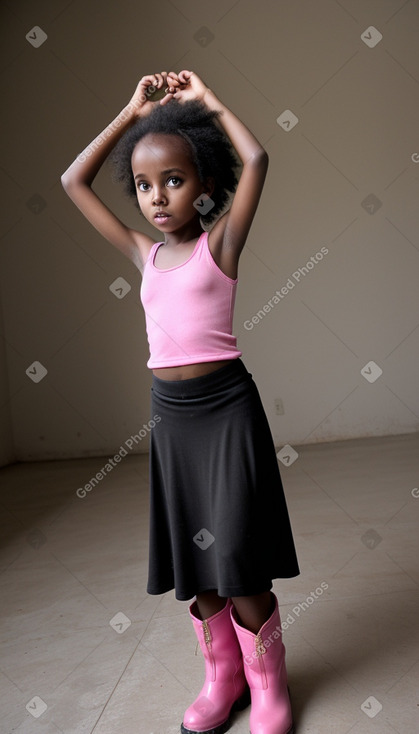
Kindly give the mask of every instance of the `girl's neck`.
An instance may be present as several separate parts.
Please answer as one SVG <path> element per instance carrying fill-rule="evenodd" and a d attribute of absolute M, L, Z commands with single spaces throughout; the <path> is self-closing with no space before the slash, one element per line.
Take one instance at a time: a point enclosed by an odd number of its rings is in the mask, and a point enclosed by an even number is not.
<path fill-rule="evenodd" d="M 174 247 L 189 243 L 194 240 L 196 240 L 202 235 L 203 231 L 201 224 L 198 221 L 198 223 L 188 227 L 183 228 L 175 232 L 171 232 L 166 234 L 164 238 L 164 244 L 170 247 Z"/>
<path fill-rule="evenodd" d="M 192 242 L 196 242 L 200 237 L 204 230 L 202 228 L 200 231 L 190 235 L 191 236 L 185 236 L 177 237 L 175 233 L 170 232 L 163 240 L 165 246 L 170 247 L 180 247 L 183 245 L 187 245 Z"/>

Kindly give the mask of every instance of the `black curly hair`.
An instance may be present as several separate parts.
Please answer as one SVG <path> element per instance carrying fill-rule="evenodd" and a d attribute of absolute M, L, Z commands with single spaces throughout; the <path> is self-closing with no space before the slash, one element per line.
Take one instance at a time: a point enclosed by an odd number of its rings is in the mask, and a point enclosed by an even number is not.
<path fill-rule="evenodd" d="M 214 205 L 209 212 L 201 217 L 204 224 L 210 224 L 223 209 L 229 198 L 229 193 L 234 193 L 238 180 L 234 170 L 240 165 L 234 153 L 234 149 L 221 127 L 215 123 L 220 113 L 208 110 L 200 101 L 190 101 L 181 103 L 173 99 L 166 105 L 157 105 L 148 116 L 138 119 L 125 133 L 115 147 L 109 157 L 109 161 L 113 169 L 113 179 L 122 184 L 126 194 L 134 200 L 139 209 L 137 193 L 131 166 L 131 158 L 135 145 L 148 134 L 163 134 L 178 135 L 188 141 L 199 178 L 204 183 L 210 176 L 214 181 L 214 190 L 211 195 Z"/>

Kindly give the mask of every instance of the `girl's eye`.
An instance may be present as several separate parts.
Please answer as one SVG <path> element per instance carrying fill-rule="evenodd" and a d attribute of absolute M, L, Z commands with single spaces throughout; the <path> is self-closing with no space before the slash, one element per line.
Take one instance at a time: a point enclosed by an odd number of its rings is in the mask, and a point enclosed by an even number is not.
<path fill-rule="evenodd" d="M 137 188 L 141 191 L 143 191 L 143 192 L 148 190 L 149 186 L 150 185 L 145 182 L 140 182 L 137 184 Z"/>
<path fill-rule="evenodd" d="M 173 176 L 168 179 L 167 184 L 172 187 L 177 186 L 182 182 L 180 178 L 175 176 Z"/>

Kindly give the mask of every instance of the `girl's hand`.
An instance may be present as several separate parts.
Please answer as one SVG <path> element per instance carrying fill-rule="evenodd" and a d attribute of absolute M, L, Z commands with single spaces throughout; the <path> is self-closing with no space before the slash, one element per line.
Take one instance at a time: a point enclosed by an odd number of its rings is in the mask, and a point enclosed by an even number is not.
<path fill-rule="evenodd" d="M 195 72 L 184 70 L 178 73 L 170 72 L 167 76 L 167 88 L 169 92 L 168 97 L 175 99 L 182 103 L 191 100 L 197 100 L 204 101 L 205 94 L 210 90 Z M 170 99 L 161 102 L 165 104 Z"/>
<path fill-rule="evenodd" d="M 130 101 L 129 106 L 135 117 L 140 117 L 148 115 L 156 104 L 164 104 L 171 99 L 172 95 L 167 93 L 161 100 L 156 101 L 152 101 L 151 97 L 155 91 L 167 85 L 167 72 L 164 72 L 143 76 L 138 84 L 134 94 Z"/>

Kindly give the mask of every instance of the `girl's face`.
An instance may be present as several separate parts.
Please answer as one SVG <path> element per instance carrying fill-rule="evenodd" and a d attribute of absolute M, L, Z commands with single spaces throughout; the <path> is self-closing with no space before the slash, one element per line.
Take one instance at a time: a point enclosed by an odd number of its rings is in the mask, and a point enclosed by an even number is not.
<path fill-rule="evenodd" d="M 199 222 L 199 212 L 192 203 L 204 193 L 211 194 L 204 187 L 198 176 L 197 170 L 192 158 L 188 143 L 181 136 L 162 134 L 148 134 L 138 142 L 133 151 L 131 161 L 132 169 L 137 191 L 137 198 L 142 212 L 148 221 L 160 231 L 170 233 Z"/>

